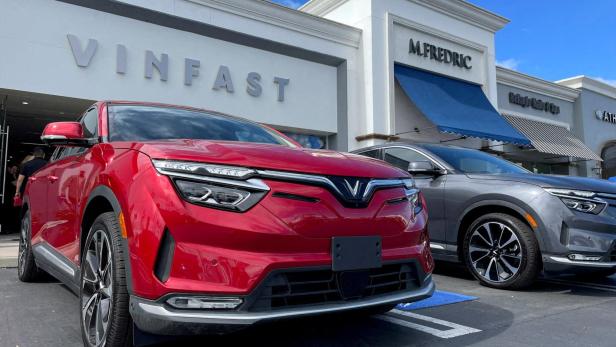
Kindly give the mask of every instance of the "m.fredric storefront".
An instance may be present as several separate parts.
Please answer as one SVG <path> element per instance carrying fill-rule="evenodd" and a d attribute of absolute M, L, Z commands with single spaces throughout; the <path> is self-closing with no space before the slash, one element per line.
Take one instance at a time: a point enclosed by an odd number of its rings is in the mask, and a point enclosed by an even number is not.
<path fill-rule="evenodd" d="M 495 67 L 494 36 L 509 20 L 461 0 L 311 0 L 298 11 L 264 1 L 248 0 L 161 0 L 157 1 L 5 0 L 0 13 L 0 43 L 4 49 L 0 59 L 0 97 L 7 97 L 10 163 L 17 163 L 37 142 L 41 129 L 49 121 L 75 119 L 93 100 L 112 99 L 151 101 L 200 107 L 244 117 L 270 125 L 293 136 L 306 146 L 348 150 L 396 139 L 438 142 L 483 149 L 506 157 L 538 172 L 589 176 L 616 175 L 616 126 L 613 122 L 616 111 L 616 88 L 585 78 L 565 80 L 556 84 Z"/>

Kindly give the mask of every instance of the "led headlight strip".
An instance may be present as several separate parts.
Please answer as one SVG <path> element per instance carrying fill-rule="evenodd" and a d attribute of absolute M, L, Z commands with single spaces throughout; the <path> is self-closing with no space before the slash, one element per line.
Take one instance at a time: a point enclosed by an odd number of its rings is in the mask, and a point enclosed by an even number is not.
<path fill-rule="evenodd" d="M 260 178 L 265 178 L 316 185 L 326 187 L 339 198 L 344 199 L 344 195 L 338 186 L 329 178 L 325 176 L 270 170 L 254 170 L 249 168 L 202 163 L 153 159 L 152 161 L 156 169 L 160 173 L 171 177 L 180 195 L 188 202 L 218 208 L 243 212 L 254 206 L 270 189 Z M 398 178 L 396 179 L 373 179 L 368 181 L 359 198 L 367 204 L 373 192 L 379 189 L 398 187 L 404 188 L 406 193 L 406 199 L 417 206 L 417 197 L 418 191 L 412 178 Z"/>
<path fill-rule="evenodd" d="M 176 161 L 158 160 L 152 160 L 157 172 L 170 176 L 176 188 L 183 199 L 191 203 L 215 208 L 241 212 L 247 211 L 262 199 L 269 190 L 268 186 L 261 180 L 254 178 L 248 178 L 255 174 L 254 170 L 246 168 Z"/>
<path fill-rule="evenodd" d="M 598 197 L 596 193 L 587 191 L 576 190 L 555 188 L 544 188 L 547 192 L 559 198 L 569 209 L 584 213 L 598 214 L 607 206 L 607 202 Z"/>

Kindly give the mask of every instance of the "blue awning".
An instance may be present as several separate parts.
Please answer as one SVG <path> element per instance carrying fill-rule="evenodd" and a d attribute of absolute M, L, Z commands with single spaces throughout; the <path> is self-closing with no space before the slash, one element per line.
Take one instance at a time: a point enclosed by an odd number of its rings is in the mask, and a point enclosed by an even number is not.
<path fill-rule="evenodd" d="M 453 133 L 466 136 L 499 141 L 527 146 L 531 145 L 530 140 L 515 128 L 496 111 L 489 101 L 479 85 L 474 84 L 442 76 L 416 69 L 395 64 L 395 77 L 409 98 L 426 117 L 436 125 L 439 131 L 447 133 Z"/>

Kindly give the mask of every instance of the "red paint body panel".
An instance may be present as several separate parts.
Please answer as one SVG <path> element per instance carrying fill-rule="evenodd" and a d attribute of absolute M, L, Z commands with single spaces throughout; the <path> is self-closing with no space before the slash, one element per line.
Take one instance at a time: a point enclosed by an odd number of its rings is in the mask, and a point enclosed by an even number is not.
<path fill-rule="evenodd" d="M 236 142 L 182 140 L 104 143 L 107 136 L 107 105 L 99 102 L 99 134 L 104 141 L 79 154 L 55 161 L 36 173 L 25 191 L 32 218 L 32 243 L 47 242 L 78 266 L 80 260 L 80 228 L 90 193 L 99 186 L 109 187 L 117 199 L 126 222 L 133 294 L 148 299 L 156 299 L 166 294 L 181 292 L 226 294 L 230 293 L 247 294 L 273 269 L 277 269 L 331 264 L 331 236 L 382 235 L 382 260 L 416 259 L 427 274 L 433 269 L 427 233 L 427 213 L 425 209 L 414 217 L 409 204 L 388 204 L 390 200 L 404 197 L 404 188 L 376 190 L 366 208 L 345 208 L 331 192 L 321 187 L 264 179 L 270 190 L 262 200 L 246 212 L 240 213 L 191 204 L 180 198 L 169 177 L 158 173 L 152 163 L 152 158 L 192 161 L 316 174 L 377 178 L 409 177 L 406 173 L 379 161 L 345 153 Z M 153 274 L 161 239 L 167 229 L 176 241 L 169 279 L 163 283 Z M 275 192 L 290 193 L 318 199 L 315 203 L 272 196 Z M 58 177 L 52 183 L 49 177 Z"/>
<path fill-rule="evenodd" d="M 319 150 L 303 148 L 293 148 L 277 145 L 222 141 L 188 140 L 170 140 L 166 141 L 151 141 L 139 143 L 128 142 L 116 144 L 143 152 L 152 158 L 163 159 L 168 159 L 200 162 L 205 160 L 209 163 L 244 166 L 254 168 L 289 171 L 313 174 L 321 174 L 345 176 L 380 178 L 408 177 L 408 174 L 381 161 L 363 156 L 326 150 Z"/>

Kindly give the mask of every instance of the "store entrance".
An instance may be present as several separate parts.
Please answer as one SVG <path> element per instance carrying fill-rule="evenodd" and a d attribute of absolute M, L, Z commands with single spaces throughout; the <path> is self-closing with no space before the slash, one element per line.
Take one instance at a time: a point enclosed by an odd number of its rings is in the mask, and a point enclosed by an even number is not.
<path fill-rule="evenodd" d="M 40 136 L 46 124 L 57 121 L 75 121 L 87 107 L 95 101 L 21 91 L 0 89 L 0 99 L 4 104 L 4 117 L 0 118 L 0 126 L 2 126 L 2 133 L 9 133 L 2 135 L 0 141 L 4 141 L 2 147 L 2 161 L 0 165 L 2 172 L 0 183 L 0 192 L 4 191 L 4 200 L 1 205 L 0 218 L 0 231 L 2 234 L 18 231 L 18 223 L 19 209 L 13 207 L 13 199 L 16 189 L 16 181 L 23 161 L 29 159 L 35 147 L 42 147 L 48 159 L 53 149 L 43 144 L 40 140 Z"/>
<path fill-rule="evenodd" d="M 607 179 L 612 177 L 616 177 L 616 141 L 610 143 L 603 149 L 602 154 L 603 163 L 602 164 L 602 172 L 603 178 Z"/>

